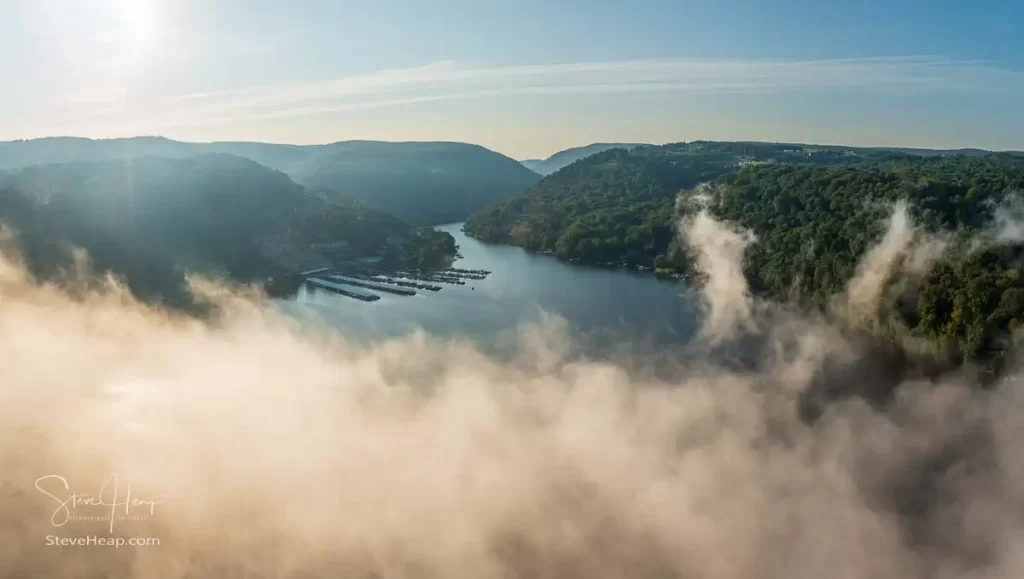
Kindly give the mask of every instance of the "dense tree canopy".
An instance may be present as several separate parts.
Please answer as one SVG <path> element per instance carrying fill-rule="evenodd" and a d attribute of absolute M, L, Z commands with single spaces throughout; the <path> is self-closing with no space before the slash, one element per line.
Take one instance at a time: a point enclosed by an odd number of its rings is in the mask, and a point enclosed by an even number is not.
<path fill-rule="evenodd" d="M 392 213 L 413 224 L 434 225 L 461 221 L 484 206 L 522 192 L 536 182 L 539 176 L 512 159 L 478 146 L 459 143 L 356 143 L 313 161 L 293 173 L 297 181 L 312 188 L 333 192 L 333 199 L 346 198 L 361 201 L 371 207 Z"/>
<path fill-rule="evenodd" d="M 356 202 L 336 202 L 308 192 L 284 174 L 239 157 L 217 154 L 178 159 L 145 158 L 116 162 L 85 162 L 43 165 L 0 175 L 0 219 L 19 233 L 18 242 L 32 272 L 42 278 L 51 278 L 70 266 L 70 246 L 86 249 L 96 271 L 109 271 L 123 278 L 137 296 L 180 306 L 189 300 L 184 283 L 185 271 L 212 273 L 243 282 L 259 281 L 289 271 L 267 252 L 266 240 L 308 248 L 310 243 L 343 241 L 351 245 L 354 256 L 378 254 L 389 248 L 398 248 L 396 257 L 418 267 L 442 263 L 455 255 L 454 240 L 446 233 L 416 228 L 394 216 Z"/>
<path fill-rule="evenodd" d="M 745 267 L 752 288 L 757 292 L 821 305 L 847 285 L 868 248 L 879 241 L 895 202 L 905 199 L 914 221 L 932 232 L 942 231 L 953 238 L 953 252 L 925 278 L 917 293 L 897 303 L 905 322 L 916 333 L 948 345 L 950 353 L 967 360 L 991 357 L 1011 330 L 1024 320 L 1024 283 L 1017 244 L 977 245 L 991 227 L 995 210 L 1016 199 L 1024 189 L 1024 157 L 1005 154 L 917 156 L 893 151 L 753 143 L 695 143 L 608 151 L 583 159 L 542 180 L 525 194 L 491 206 L 467 220 L 466 231 L 480 240 L 513 244 L 584 262 L 648 266 L 664 272 L 687 273 L 691 261 L 674 234 L 679 194 L 691 195 L 696 184 L 710 181 L 716 197 L 711 209 L 718 218 L 741 225 L 757 234 L 758 242 L 748 250 Z"/>
<path fill-rule="evenodd" d="M 635 143 L 594 143 L 587 146 L 575 147 L 560 151 L 545 159 L 534 159 L 520 161 L 523 165 L 540 175 L 549 175 L 572 163 L 601 152 L 612 149 L 631 149 L 645 144 Z"/>
<path fill-rule="evenodd" d="M 596 263 L 625 261 L 632 265 L 651 265 L 656 256 L 667 253 L 672 240 L 671 225 L 675 196 L 681 190 L 718 176 L 730 169 L 730 161 L 715 156 L 690 154 L 686 151 L 663 147 L 642 147 L 629 151 L 618 149 L 602 152 L 570 165 L 543 180 L 525 194 L 491 206 L 467 220 L 466 229 L 469 234 L 484 241 L 515 244 L 530 250 L 554 252 L 561 257 Z"/>
<path fill-rule="evenodd" d="M 746 274 L 754 289 L 772 295 L 799 298 L 821 304 L 845 288 L 868 248 L 879 241 L 894 203 L 905 199 L 914 222 L 927 231 L 952 235 L 952 243 L 943 260 L 926 276 L 914 296 L 905 296 L 899 305 L 907 325 L 920 335 L 941 340 L 967 360 L 989 356 L 1024 318 L 1024 281 L 1020 261 L 1022 240 L 1009 239 L 997 244 L 991 239 L 995 211 L 1019 201 L 1024 188 L 1024 159 L 1008 156 L 993 155 L 979 158 L 934 158 L 893 160 L 874 166 L 822 168 L 787 166 L 758 166 L 720 178 L 712 211 L 716 216 L 751 229 L 759 238 L 746 254 Z"/>

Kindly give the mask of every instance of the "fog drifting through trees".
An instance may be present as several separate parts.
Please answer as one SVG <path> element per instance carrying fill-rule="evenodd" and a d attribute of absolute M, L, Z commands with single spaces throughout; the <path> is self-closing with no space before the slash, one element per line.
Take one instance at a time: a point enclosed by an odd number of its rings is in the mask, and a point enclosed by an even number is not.
<path fill-rule="evenodd" d="M 757 299 L 747 290 L 738 259 L 752 239 L 701 212 L 680 225 L 680 235 L 701 255 L 708 323 L 697 342 L 679 356 L 687 378 L 671 384 L 603 362 L 564 357 L 566 335 L 547 326 L 525 329 L 517 362 L 495 362 L 468 345 L 419 336 L 360 347 L 327 330 L 300 327 L 235 291 L 197 282 L 197 292 L 223 306 L 220 318 L 201 323 L 137 304 L 114 286 L 105 291 L 76 291 L 34 284 L 12 260 L 0 270 L 0 332 L 3 378 L 0 393 L 0 472 L 7 482 L 0 500 L 0 574 L 7 576 L 253 577 L 636 578 L 767 579 L 981 578 L 1016 577 L 1024 571 L 1020 545 L 1024 459 L 1013 447 L 1024 432 L 1024 397 L 1012 371 L 998 390 L 971 389 L 965 376 L 905 380 L 886 405 L 871 405 L 855 396 L 832 401 L 812 419 L 799 410 L 807 392 L 863 392 L 894 376 L 871 367 L 870 352 L 847 332 L 862 323 L 843 312 L 864 312 L 864 296 L 878 296 L 892 259 L 867 259 L 829 316 L 809 316 Z M 159 537 L 159 547 L 46 547 L 46 536 L 109 535 L 109 521 L 73 521 L 53 527 L 57 502 L 35 488 L 41 476 L 61 475 L 72 491 L 94 495 L 113 472 L 138 500 L 163 497 L 144 520 L 114 521 L 113 535 Z M 911 221 L 898 212 L 877 256 L 903 255 L 911 265 L 932 244 L 911 234 Z M 735 345 L 758 348 L 750 363 L 732 364 L 728 351 Z M 74 508 L 79 515 L 103 514 L 103 507 Z"/>

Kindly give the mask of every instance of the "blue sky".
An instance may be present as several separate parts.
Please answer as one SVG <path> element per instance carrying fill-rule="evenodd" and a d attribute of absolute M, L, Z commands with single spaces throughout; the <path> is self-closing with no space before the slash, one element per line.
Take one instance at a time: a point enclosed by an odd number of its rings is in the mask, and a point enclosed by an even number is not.
<path fill-rule="evenodd" d="M 851 144 L 1024 149 L 1024 3 L 1019 0 L 960 2 L 882 1 L 584 0 L 479 0 L 6 0 L 0 8 L 0 68 L 7 82 L 0 94 L 0 140 L 58 135 L 105 137 L 157 134 L 188 140 L 252 140 L 311 143 L 360 138 L 394 140 L 461 140 L 479 143 L 517 158 L 545 156 L 562 148 L 596 141 L 771 140 Z"/>

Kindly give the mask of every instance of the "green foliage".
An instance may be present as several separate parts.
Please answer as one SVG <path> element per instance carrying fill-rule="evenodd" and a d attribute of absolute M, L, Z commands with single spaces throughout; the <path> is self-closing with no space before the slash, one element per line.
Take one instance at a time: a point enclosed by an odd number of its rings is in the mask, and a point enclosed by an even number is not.
<path fill-rule="evenodd" d="M 902 320 L 919 335 L 955 345 L 965 361 L 990 357 L 1002 348 L 1002 340 L 1024 316 L 1024 278 L 1021 274 L 1020 246 L 973 246 L 992 225 L 993 212 L 1002 204 L 1018 201 L 1024 188 L 1024 158 L 992 155 L 980 158 L 932 158 L 889 161 L 873 166 L 821 168 L 766 166 L 748 168 L 720 179 L 712 211 L 718 218 L 740 224 L 756 233 L 758 240 L 746 254 L 746 273 L 753 290 L 779 297 L 796 296 L 819 305 L 845 288 L 868 248 L 879 241 L 894 203 L 904 199 L 915 222 L 928 231 L 952 233 L 955 246 L 950 258 L 930 272 L 912 296 L 901 299 Z"/>
<path fill-rule="evenodd" d="M 630 149 L 641 146 L 650 146 L 637 143 L 594 143 L 589 145 L 562 150 L 543 160 L 525 160 L 520 162 L 525 166 L 541 175 L 549 175 L 568 165 L 595 154 L 612 149 Z"/>
<path fill-rule="evenodd" d="M 425 269 L 437 268 L 450 266 L 458 250 L 453 236 L 448 233 L 431 228 L 417 228 L 412 236 L 406 258 L 407 264 L 414 268 Z"/>
<path fill-rule="evenodd" d="M 390 212 L 405 220 L 418 225 L 434 225 L 462 221 L 472 213 L 488 204 L 522 192 L 538 181 L 539 176 L 517 162 L 481 147 L 459 143 L 354 143 L 329 155 L 317 159 L 294 173 L 297 181 L 312 188 L 331 192 L 333 199 L 351 199 L 361 201 L 374 208 Z"/>
<path fill-rule="evenodd" d="M 542 180 L 525 194 L 491 206 L 467 220 L 466 232 L 486 242 L 509 243 L 588 263 L 621 263 L 652 268 L 659 272 L 687 272 L 690 261 L 677 245 L 672 231 L 678 194 L 710 180 L 716 193 L 711 213 L 753 231 L 759 240 L 747 251 L 745 268 L 752 290 L 767 295 L 821 305 L 846 287 L 867 249 L 879 241 L 895 202 L 906 199 L 913 220 L 928 230 L 948 232 L 963 246 L 956 257 L 932 271 L 912 296 L 905 296 L 898 304 L 903 321 L 916 333 L 946 345 L 967 360 L 991 357 L 1001 349 L 1009 332 L 1024 320 L 1024 278 L 1020 268 L 1021 248 L 1013 246 L 967 251 L 970 241 L 991 225 L 996 206 L 1017 199 L 1024 188 L 1024 156 L 967 151 L 964 155 L 919 156 L 919 150 L 895 151 L 779 144 L 696 142 L 604 152 L 585 158 Z"/>
<path fill-rule="evenodd" d="M 688 262 L 675 246 L 672 230 L 675 200 L 679 192 L 751 164 L 848 165 L 907 157 L 889 152 L 760 143 L 694 142 L 607 150 L 576 161 L 542 180 L 524 194 L 492 205 L 469 218 L 466 223 L 467 233 L 483 241 L 518 245 L 532 251 L 552 252 L 563 258 L 589 263 L 610 263 L 675 271 L 685 270 Z"/>
<path fill-rule="evenodd" d="M 177 304 L 189 301 L 184 282 L 185 270 L 224 274 L 241 281 L 257 280 L 275 270 L 256 242 L 265 232 L 281 229 L 302 201 L 306 192 L 286 176 L 244 159 L 223 155 L 206 155 L 187 159 L 144 158 L 129 162 L 86 162 L 34 167 L 6 175 L 3 180 L 11 196 L 20 197 L 28 209 L 19 212 L 4 211 L 1 218 L 20 233 L 20 241 L 36 274 L 47 277 L 70 265 L 59 248 L 80 247 L 87 251 L 96 271 L 111 271 L 123 278 L 137 296 Z"/>
<path fill-rule="evenodd" d="M 272 240 L 304 247 L 317 242 L 347 241 L 357 255 L 377 254 L 392 248 L 395 259 L 418 264 L 440 262 L 455 255 L 454 241 L 447 233 L 421 231 L 394 216 L 354 202 L 335 203 L 312 194 L 286 176 L 249 160 L 228 155 L 205 155 L 184 159 L 146 158 L 123 162 L 82 162 L 33 167 L 0 176 L 0 219 L 19 232 L 18 242 L 34 275 L 50 280 L 72 266 L 68 246 L 85 248 L 96 271 L 109 271 L 122 278 L 139 298 L 184 306 L 190 301 L 185 282 L 185 271 L 211 273 L 246 283 L 274 277 L 282 280 L 289 270 L 267 255 L 266 242 Z"/>
<path fill-rule="evenodd" d="M 304 244 L 329 242 L 342 239 L 348 242 L 356 254 L 367 255 L 381 252 L 386 245 L 388 237 L 404 237 L 409 235 L 411 228 L 409 224 L 389 213 L 372 209 L 359 202 L 342 200 L 335 202 L 326 200 L 299 215 L 295 221 L 294 234 L 296 240 Z"/>
<path fill-rule="evenodd" d="M 332 201 L 324 200 L 320 204 L 300 214 L 292 228 L 298 241 L 302 244 L 331 242 L 344 239 L 348 244 L 351 255 L 381 255 L 393 263 L 411 267 L 427 269 L 449 265 L 457 252 L 454 236 L 430 227 L 415 227 L 389 213 L 373 209 L 360 202 L 348 200 Z"/>
<path fill-rule="evenodd" d="M 561 257 L 592 263 L 623 262 L 635 266 L 651 266 L 659 255 L 665 260 L 672 244 L 672 218 L 675 196 L 678 191 L 715 177 L 729 170 L 732 160 L 668 147 L 641 147 L 630 150 L 615 149 L 596 154 L 568 166 L 544 179 L 524 195 L 491 206 L 466 221 L 466 232 L 484 241 L 516 244 L 532 251 L 554 252 Z"/>

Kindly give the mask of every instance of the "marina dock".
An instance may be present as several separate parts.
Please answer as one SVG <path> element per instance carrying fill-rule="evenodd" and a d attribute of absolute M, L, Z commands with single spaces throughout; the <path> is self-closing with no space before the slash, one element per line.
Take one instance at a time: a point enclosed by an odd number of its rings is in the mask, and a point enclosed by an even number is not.
<path fill-rule="evenodd" d="M 441 286 L 420 283 L 409 278 L 391 278 L 384 275 L 375 275 L 374 280 L 385 284 L 431 291 L 441 291 Z"/>
<path fill-rule="evenodd" d="M 379 295 L 361 291 L 353 288 L 344 286 L 340 284 L 334 283 L 318 278 L 307 278 L 304 282 L 315 287 L 331 291 L 349 297 L 365 301 L 376 301 L 380 299 Z"/>
<path fill-rule="evenodd" d="M 366 280 L 339 275 L 332 275 L 328 277 L 343 284 L 369 289 L 405 296 L 411 296 L 417 294 L 413 290 L 393 285 L 387 285 Z"/>
<path fill-rule="evenodd" d="M 298 274 L 298 283 L 305 283 L 312 287 L 326 290 L 366 302 L 381 300 L 380 292 L 403 296 L 415 296 L 420 290 L 436 292 L 441 290 L 443 285 L 465 286 L 467 281 L 478 281 L 486 278 L 491 272 L 483 270 L 452 268 L 425 270 L 418 269 L 388 271 L 371 265 L 349 264 L 339 271 L 349 275 L 341 275 L 336 268 L 321 268 L 304 271 Z"/>

